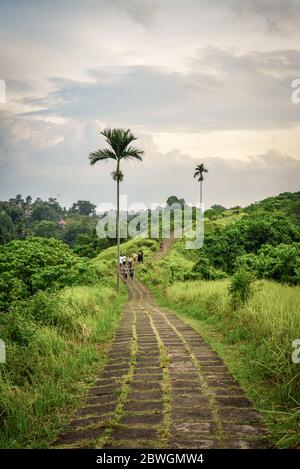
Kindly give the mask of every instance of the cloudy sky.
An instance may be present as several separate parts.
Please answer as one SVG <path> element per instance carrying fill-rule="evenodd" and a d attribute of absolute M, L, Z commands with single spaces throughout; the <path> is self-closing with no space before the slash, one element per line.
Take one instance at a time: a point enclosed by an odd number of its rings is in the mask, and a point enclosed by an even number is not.
<path fill-rule="evenodd" d="M 194 165 L 203 161 L 209 170 L 205 180 L 204 200 L 207 207 L 214 203 L 221 203 L 227 206 L 240 205 L 285 191 L 299 191 L 300 167 L 300 105 L 292 102 L 292 81 L 300 77 L 300 0 L 76 0 L 0 0 L 0 78 L 6 82 L 6 103 L 0 103 L 0 200 L 19 194 L 45 197 L 56 196 L 64 206 L 78 199 L 88 199 L 96 203 L 114 201 L 115 187 L 110 176 L 113 167 L 109 164 L 91 168 L 88 163 L 89 152 L 104 145 L 98 131 L 107 126 L 131 128 L 139 139 L 137 144 L 146 151 L 143 163 L 126 163 L 122 193 L 127 194 L 130 202 L 161 202 L 174 193 L 192 203 L 198 200 L 199 187 L 193 177 Z"/>

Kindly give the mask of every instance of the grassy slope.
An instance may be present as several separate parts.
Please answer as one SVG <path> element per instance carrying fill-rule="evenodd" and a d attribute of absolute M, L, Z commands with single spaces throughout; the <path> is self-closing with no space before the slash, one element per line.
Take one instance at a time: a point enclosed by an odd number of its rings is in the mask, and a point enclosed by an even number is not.
<path fill-rule="evenodd" d="M 0 448 L 44 448 L 59 432 L 77 407 L 99 372 L 106 362 L 106 354 L 118 323 L 122 307 L 126 299 L 126 290 L 122 285 L 120 299 L 115 292 L 115 277 L 113 273 L 116 248 L 109 248 L 91 261 L 101 268 L 102 274 L 97 283 L 89 286 L 66 287 L 58 293 L 38 294 L 28 305 L 28 311 L 24 312 L 24 320 L 33 326 L 28 344 L 20 345 L 14 342 L 7 343 L 7 364 L 0 369 Z M 155 241 L 137 239 L 123 244 L 122 249 L 127 253 L 143 248 L 146 258 L 156 246 Z M 35 316 L 30 318 L 26 321 L 27 314 Z"/>
<path fill-rule="evenodd" d="M 176 282 L 163 293 L 156 289 L 156 293 L 160 304 L 176 311 L 199 332 L 200 332 L 225 361 L 264 417 L 271 430 L 278 445 L 283 447 L 297 445 L 300 441 L 299 428 L 296 421 L 300 417 L 299 398 L 299 366 L 291 362 L 292 340 L 299 335 L 300 323 L 298 308 L 300 297 L 300 288 L 278 285 L 273 282 L 260 282 L 253 297 L 246 306 L 237 311 L 232 311 L 228 297 L 226 280 L 213 282 Z"/>
<path fill-rule="evenodd" d="M 253 298 L 243 307 L 234 312 L 228 293 L 228 280 L 212 281 L 183 281 L 183 272 L 191 269 L 196 257 L 195 251 L 185 250 L 183 241 L 178 241 L 164 259 L 157 265 L 151 263 L 141 269 L 140 276 L 154 292 L 159 303 L 177 312 L 198 331 L 199 331 L 224 360 L 262 414 L 273 435 L 278 447 L 293 447 L 300 444 L 299 420 L 300 416 L 300 366 L 292 363 L 292 341 L 300 336 L 300 318 L 299 313 L 300 287 L 292 287 L 268 281 L 256 282 Z M 235 221 L 237 217 L 233 216 L 221 221 L 226 224 Z M 210 224 L 218 222 L 207 222 L 208 231 L 214 228 Z"/>
<path fill-rule="evenodd" d="M 57 326 L 45 325 L 38 325 L 27 347 L 21 347 L 8 343 L 6 372 L 1 381 L 1 405 L 3 424 L 0 434 L 0 447 L 4 448 L 45 447 L 64 424 L 69 413 L 74 409 L 99 370 L 104 365 L 106 352 L 118 321 L 121 307 L 112 288 L 97 286 L 67 288 L 59 295 L 49 299 L 47 309 L 59 317 Z M 123 292 L 121 301 L 125 301 Z"/>

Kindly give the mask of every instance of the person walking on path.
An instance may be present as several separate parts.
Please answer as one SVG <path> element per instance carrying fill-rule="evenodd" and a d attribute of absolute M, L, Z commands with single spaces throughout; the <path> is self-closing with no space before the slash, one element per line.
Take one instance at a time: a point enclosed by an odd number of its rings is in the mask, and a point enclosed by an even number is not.
<path fill-rule="evenodd" d="M 123 264 L 121 268 L 121 271 L 122 277 L 125 283 L 127 281 L 128 275 L 128 266 L 125 264 Z"/>
<path fill-rule="evenodd" d="M 123 254 L 121 253 L 119 257 L 118 273 L 118 276 L 123 276 L 122 272 L 123 262 Z"/>
<path fill-rule="evenodd" d="M 128 259 L 128 265 L 129 269 L 132 267 L 133 263 L 133 257 L 131 254 Z"/>
<path fill-rule="evenodd" d="M 144 255 L 142 250 L 140 250 L 138 254 L 138 261 L 139 263 L 143 263 L 143 259 Z"/>
<path fill-rule="evenodd" d="M 138 257 L 136 252 L 134 252 L 132 256 L 133 257 L 133 261 L 136 265 Z"/>
<path fill-rule="evenodd" d="M 134 268 L 131 266 L 129 269 L 129 276 L 132 283 L 134 279 Z"/>

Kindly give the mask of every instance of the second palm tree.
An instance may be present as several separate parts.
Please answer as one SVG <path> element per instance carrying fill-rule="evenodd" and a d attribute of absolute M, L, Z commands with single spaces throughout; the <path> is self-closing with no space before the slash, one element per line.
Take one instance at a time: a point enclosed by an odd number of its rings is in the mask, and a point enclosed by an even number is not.
<path fill-rule="evenodd" d="M 197 165 L 194 171 L 194 178 L 198 177 L 198 182 L 200 182 L 200 211 L 202 208 L 202 185 L 204 178 L 204 173 L 206 173 L 209 171 L 205 168 L 204 164 L 200 163 L 202 164 Z"/>

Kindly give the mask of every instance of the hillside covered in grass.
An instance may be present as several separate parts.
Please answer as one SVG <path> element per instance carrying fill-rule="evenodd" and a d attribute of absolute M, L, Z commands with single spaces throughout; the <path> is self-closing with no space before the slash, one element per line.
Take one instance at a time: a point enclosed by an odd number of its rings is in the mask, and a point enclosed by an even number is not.
<path fill-rule="evenodd" d="M 274 437 L 276 444 L 281 447 L 293 447 L 300 444 L 299 418 L 300 414 L 300 365 L 292 362 L 292 342 L 300 336 L 300 321 L 299 306 L 300 302 L 299 213 L 300 193 L 291 194 L 287 193 L 272 197 L 243 209 L 239 207 L 229 210 L 215 210 L 206 214 L 204 246 L 198 250 L 186 250 L 184 240 L 177 240 L 168 254 L 158 263 L 151 263 L 141 268 L 141 277 L 155 293 L 160 304 L 174 310 L 200 332 L 225 361 L 263 415 Z"/>

